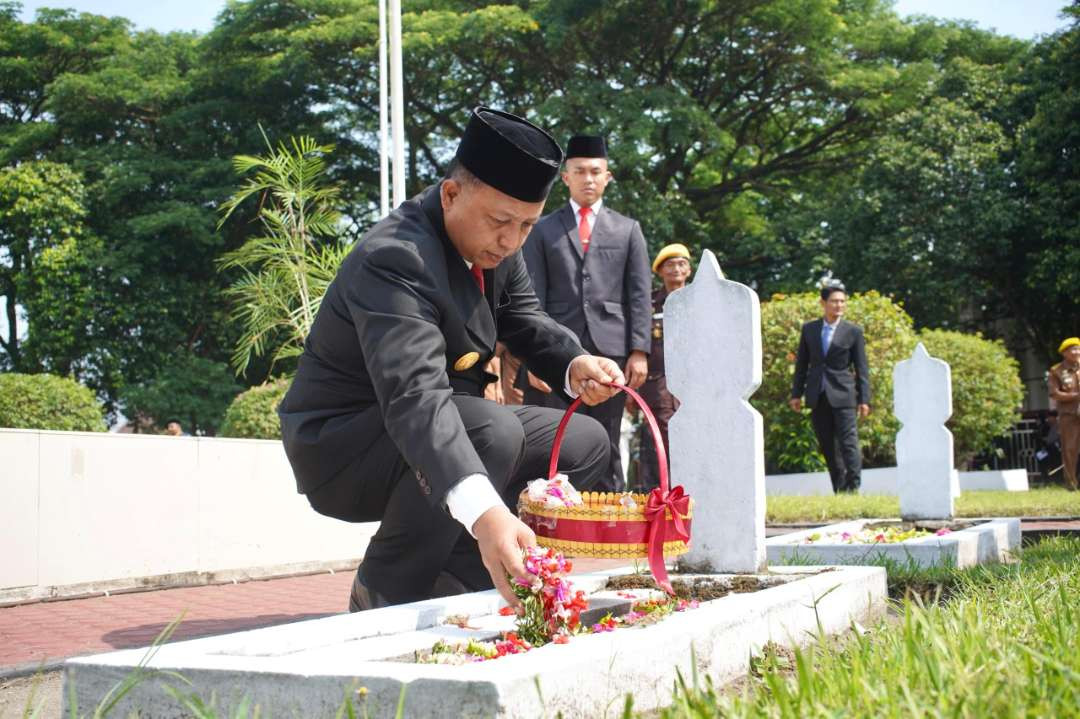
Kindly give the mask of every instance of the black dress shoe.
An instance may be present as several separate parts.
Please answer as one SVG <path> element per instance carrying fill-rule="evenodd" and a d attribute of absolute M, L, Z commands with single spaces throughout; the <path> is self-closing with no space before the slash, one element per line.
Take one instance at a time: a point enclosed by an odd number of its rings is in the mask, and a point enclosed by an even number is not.
<path fill-rule="evenodd" d="M 387 599 L 377 592 L 368 588 L 361 582 L 358 570 L 353 583 L 350 595 L 349 604 L 349 612 L 355 612 L 384 607 L 392 605 Z"/>

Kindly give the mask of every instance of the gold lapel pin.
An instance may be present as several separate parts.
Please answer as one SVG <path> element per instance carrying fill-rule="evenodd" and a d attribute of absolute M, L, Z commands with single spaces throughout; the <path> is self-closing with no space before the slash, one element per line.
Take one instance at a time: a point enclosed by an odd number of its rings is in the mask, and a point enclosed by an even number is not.
<path fill-rule="evenodd" d="M 480 358 L 479 352 L 472 351 L 464 354 L 455 361 L 453 366 L 454 370 L 459 372 L 467 370 L 474 366 Z"/>

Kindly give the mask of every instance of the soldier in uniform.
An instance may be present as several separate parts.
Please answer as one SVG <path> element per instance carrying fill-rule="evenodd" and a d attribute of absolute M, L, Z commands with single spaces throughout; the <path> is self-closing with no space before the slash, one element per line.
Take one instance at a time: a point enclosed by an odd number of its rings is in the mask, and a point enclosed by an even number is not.
<path fill-rule="evenodd" d="M 532 532 L 511 511 L 526 481 L 544 475 L 561 412 L 540 407 L 506 407 L 482 398 L 485 386 L 497 378 L 482 370 L 500 341 L 528 363 L 529 369 L 565 396 L 580 396 L 591 406 L 616 394 L 606 383 L 625 381 L 617 364 L 585 353 L 575 337 L 541 311 L 519 252 L 542 209 L 560 167 L 562 151 L 550 135 L 520 117 L 481 107 L 474 109 L 446 178 L 395 209 L 360 240 L 327 290 L 301 356 L 294 381 L 279 408 L 285 449 L 301 491 L 319 513 L 351 522 L 381 521 L 353 582 L 349 605 L 352 611 L 494 587 L 513 605 L 518 606 L 506 576 L 523 576 L 522 548 L 536 543 Z M 605 478 L 609 463 L 607 434 L 595 419 L 574 416 L 560 455 L 560 467 L 579 489 L 588 489 Z"/>
<path fill-rule="evenodd" d="M 1077 470 L 1078 453 L 1080 453 L 1080 337 L 1071 337 L 1060 343 L 1059 352 L 1063 358 L 1062 362 L 1054 365 L 1049 372 L 1049 395 L 1056 402 L 1061 450 L 1066 487 L 1074 492 L 1078 489 Z"/>
<path fill-rule="evenodd" d="M 670 457 L 670 446 L 668 442 L 668 423 L 680 404 L 667 388 L 664 361 L 663 307 L 670 293 L 685 286 L 689 279 L 692 269 L 688 247 L 680 243 L 673 243 L 663 247 L 652 263 L 652 271 L 661 277 L 664 286 L 652 292 L 652 315 L 651 348 L 648 358 L 648 368 L 647 379 L 639 391 L 656 418 L 664 445 Z M 653 439 L 647 425 L 643 423 L 640 445 L 640 459 L 637 484 L 640 491 L 647 491 L 659 485 L 659 473 L 658 460 Z"/>

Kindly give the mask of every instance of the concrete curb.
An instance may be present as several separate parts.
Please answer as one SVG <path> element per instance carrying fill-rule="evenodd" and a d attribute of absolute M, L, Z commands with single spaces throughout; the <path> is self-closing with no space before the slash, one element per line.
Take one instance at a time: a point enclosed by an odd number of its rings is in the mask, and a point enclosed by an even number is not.
<path fill-rule="evenodd" d="M 346 691 L 364 688 L 364 710 L 373 715 L 393 714 L 403 687 L 407 687 L 406 716 L 474 716 L 533 717 L 561 712 L 566 716 L 598 716 L 607 713 L 632 691 L 639 710 L 670 704 L 677 672 L 688 678 L 693 666 L 722 683 L 747 673 L 749 655 L 769 641 L 789 646 L 812 641 L 817 632 L 837 633 L 883 614 L 886 601 L 886 572 L 880 567 L 779 567 L 766 577 L 774 581 L 786 574 L 791 580 L 751 594 L 732 594 L 704 604 L 698 609 L 672 615 L 655 625 L 577 637 L 568 646 L 551 645 L 520 655 L 467 666 L 424 665 L 399 660 L 418 648 L 430 648 L 436 638 L 461 641 L 512 627 L 512 619 L 494 613 L 502 601 L 493 591 L 343 615 L 162 646 L 148 666 L 178 672 L 193 683 L 187 690 L 206 696 L 213 692 L 223 715 L 229 714 L 246 696 L 265 713 L 276 715 L 331 715 L 341 706 Z M 73 682 L 79 706 L 91 706 L 147 654 L 143 648 L 74 659 L 65 664 L 65 684 Z M 144 717 L 177 717 L 183 713 L 153 680 L 135 689 L 116 710 L 125 715 L 136 707 Z M 575 587 L 596 590 L 612 572 L 574 576 Z M 446 625 L 442 619 L 452 614 L 467 614 L 472 630 Z"/>

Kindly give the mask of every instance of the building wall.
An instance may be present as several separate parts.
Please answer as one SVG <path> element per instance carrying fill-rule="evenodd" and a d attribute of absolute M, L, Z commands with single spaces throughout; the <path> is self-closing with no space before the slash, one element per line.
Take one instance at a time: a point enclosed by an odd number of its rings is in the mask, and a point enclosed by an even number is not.
<path fill-rule="evenodd" d="M 274 441 L 0 429 L 0 567 L 0 602 L 143 586 L 193 583 L 356 565 L 377 524 L 353 525 L 318 515 L 299 493 L 280 442 Z"/>

